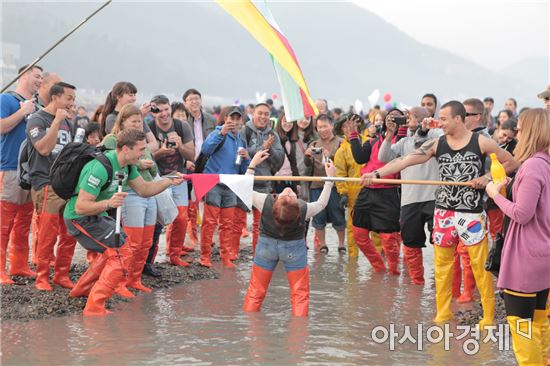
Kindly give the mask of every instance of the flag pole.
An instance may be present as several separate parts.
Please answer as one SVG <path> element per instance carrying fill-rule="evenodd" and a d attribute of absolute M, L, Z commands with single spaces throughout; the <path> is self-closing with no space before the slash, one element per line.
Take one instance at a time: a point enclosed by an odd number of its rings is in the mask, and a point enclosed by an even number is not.
<path fill-rule="evenodd" d="M 31 69 L 39 62 L 50 52 L 66 39 L 68 37 L 104 8 L 111 3 L 112 0 L 109 0 L 103 4 L 103 5 L 88 16 L 80 23 L 69 32 L 60 39 L 52 46 L 45 52 L 36 59 L 17 75 L 12 81 L 7 84 L 1 89 L 0 93 L 4 92 L 24 74 Z"/>

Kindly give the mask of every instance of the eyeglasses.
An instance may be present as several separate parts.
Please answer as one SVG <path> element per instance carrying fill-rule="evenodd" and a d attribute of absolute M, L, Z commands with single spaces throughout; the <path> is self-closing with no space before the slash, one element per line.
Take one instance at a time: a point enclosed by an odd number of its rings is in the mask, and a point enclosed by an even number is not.
<path fill-rule="evenodd" d="M 467 112 L 466 115 L 466 117 L 480 115 L 482 114 L 478 112 L 473 112 L 471 113 Z"/>

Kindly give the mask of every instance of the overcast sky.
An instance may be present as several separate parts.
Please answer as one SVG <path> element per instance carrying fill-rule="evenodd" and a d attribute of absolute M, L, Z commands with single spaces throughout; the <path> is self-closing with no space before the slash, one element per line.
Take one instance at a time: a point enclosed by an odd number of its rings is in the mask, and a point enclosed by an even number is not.
<path fill-rule="evenodd" d="M 533 57 L 549 57 L 550 9 L 548 0 L 413 0 L 354 0 L 353 2 L 377 14 L 390 23 L 422 43 L 445 49 L 488 68 L 499 70 L 523 59 Z"/>

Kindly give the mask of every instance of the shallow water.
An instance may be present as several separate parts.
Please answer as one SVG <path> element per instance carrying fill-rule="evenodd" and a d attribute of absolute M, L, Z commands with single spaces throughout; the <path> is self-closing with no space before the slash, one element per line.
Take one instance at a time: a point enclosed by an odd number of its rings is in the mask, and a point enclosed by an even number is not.
<path fill-rule="evenodd" d="M 214 266 L 220 273 L 220 279 L 198 281 L 191 284 L 140 295 L 131 302 L 117 305 L 110 317 L 85 319 L 80 316 L 26 322 L 5 322 L 1 325 L 2 337 L 2 365 L 145 365 L 149 364 L 208 365 L 241 365 L 245 364 L 278 365 L 366 365 L 515 365 L 512 350 L 500 351 L 497 343 L 480 343 L 480 350 L 471 357 L 462 351 L 463 342 L 471 337 L 456 341 L 456 324 L 450 324 L 455 334 L 450 341 L 450 350 L 445 350 L 442 343 L 434 344 L 426 339 L 426 331 L 432 324 L 435 306 L 435 294 L 433 282 L 432 247 L 425 248 L 426 282 L 424 287 L 412 285 L 407 275 L 395 276 L 375 274 L 364 257 L 354 260 L 338 255 L 333 248 L 327 255 L 309 253 L 310 277 L 310 315 L 308 319 L 291 318 L 288 283 L 283 268 L 277 267 L 261 313 L 244 314 L 241 309 L 252 263 L 240 264 L 237 270 L 223 270 L 217 262 Z M 372 331 L 378 325 L 388 328 L 392 322 L 399 335 L 395 343 L 395 350 L 390 350 L 389 341 L 378 343 L 373 340 Z M 417 323 L 424 327 L 423 346 L 407 341 L 399 343 L 406 325 L 411 326 L 411 333 L 417 341 Z"/>

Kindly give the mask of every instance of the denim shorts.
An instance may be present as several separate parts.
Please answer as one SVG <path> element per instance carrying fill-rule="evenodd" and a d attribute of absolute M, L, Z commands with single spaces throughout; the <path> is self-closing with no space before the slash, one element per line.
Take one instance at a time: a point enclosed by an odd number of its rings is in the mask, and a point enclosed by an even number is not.
<path fill-rule="evenodd" d="M 232 191 L 224 184 L 218 183 L 206 194 L 205 201 L 206 205 L 222 208 L 231 208 L 237 206 L 237 198 L 236 194 Z"/>
<path fill-rule="evenodd" d="M 340 196 L 334 186 L 330 195 L 329 201 L 325 209 L 313 217 L 312 226 L 316 229 L 320 230 L 325 229 L 327 223 L 330 222 L 335 230 L 345 230 L 346 227 L 345 212 L 344 208 L 340 205 Z M 321 194 L 322 189 L 310 189 L 310 202 L 314 202 L 318 200 Z"/>
<path fill-rule="evenodd" d="M 282 261 L 285 267 L 286 272 L 296 271 L 305 268 L 307 265 L 307 251 L 306 244 L 304 239 L 288 241 L 282 241 L 260 235 L 255 254 L 254 260 L 254 264 L 266 270 L 273 271 L 279 261 Z"/>
<path fill-rule="evenodd" d="M 127 195 L 121 208 L 121 213 L 123 224 L 129 227 L 142 227 L 155 225 L 157 216 L 157 210 L 156 201 L 154 197 L 145 198 L 140 196 L 133 190 L 129 190 Z"/>

